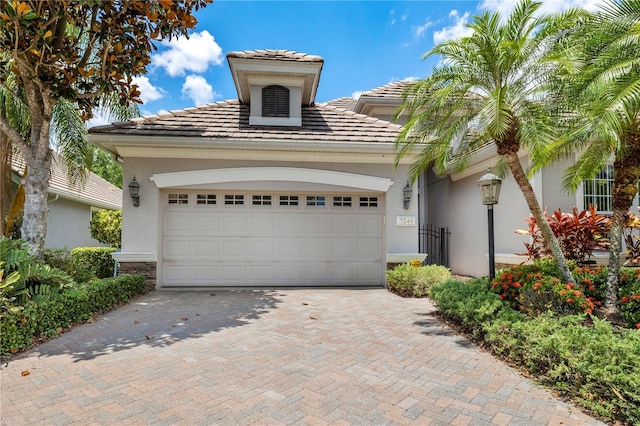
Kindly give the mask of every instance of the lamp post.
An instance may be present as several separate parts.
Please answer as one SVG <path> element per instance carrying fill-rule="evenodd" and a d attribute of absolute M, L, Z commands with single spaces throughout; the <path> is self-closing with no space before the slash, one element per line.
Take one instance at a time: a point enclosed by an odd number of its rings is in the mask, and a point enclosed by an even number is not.
<path fill-rule="evenodd" d="M 494 236 L 493 206 L 498 203 L 502 180 L 496 175 L 491 173 L 491 169 L 489 167 L 486 173 L 477 182 L 479 187 L 483 204 L 487 205 L 488 219 L 489 260 L 489 278 L 491 282 L 495 277 L 495 259 Z"/>

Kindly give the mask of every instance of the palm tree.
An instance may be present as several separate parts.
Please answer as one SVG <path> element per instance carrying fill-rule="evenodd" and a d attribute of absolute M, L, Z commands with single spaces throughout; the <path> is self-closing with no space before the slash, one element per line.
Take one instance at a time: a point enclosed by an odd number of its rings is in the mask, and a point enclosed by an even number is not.
<path fill-rule="evenodd" d="M 441 175 L 450 169 L 461 171 L 478 148 L 490 143 L 495 144 L 503 168 L 507 166 L 519 187 L 566 282 L 574 282 L 559 244 L 550 227 L 518 156 L 520 150 L 525 148 L 533 164 L 542 158 L 548 144 L 555 140 L 553 123 L 549 114 L 551 106 L 545 101 L 549 84 L 556 70 L 572 64 L 554 50 L 565 29 L 571 28 L 583 13 L 577 10 L 571 10 L 559 15 L 536 15 L 542 3 L 525 0 L 517 4 L 510 16 L 503 20 L 499 12 L 476 15 L 468 26 L 473 30 L 473 35 L 444 42 L 436 46 L 424 55 L 423 59 L 436 55 L 440 57 L 440 65 L 434 69 L 431 76 L 412 85 L 404 96 L 402 107 L 395 117 L 407 112 L 408 120 L 397 141 L 398 147 L 397 160 L 408 153 L 418 150 L 418 160 L 412 165 L 411 174 L 414 179 L 426 168 L 433 164 Z"/>
<path fill-rule="evenodd" d="M 559 143 L 557 147 L 570 151 L 582 153 L 575 164 L 565 172 L 564 186 L 574 191 L 584 179 L 591 178 L 606 166 L 613 156 L 614 176 L 612 187 L 612 212 L 609 236 L 610 242 L 608 276 L 604 312 L 609 317 L 617 317 L 617 295 L 622 235 L 627 214 L 638 191 L 638 182 L 640 178 L 640 0 L 620 0 L 606 2 L 587 24 L 572 34 L 573 49 L 583 54 L 584 66 L 579 73 L 570 75 L 564 88 L 568 107 L 575 119 L 570 122 L 572 130 Z"/>

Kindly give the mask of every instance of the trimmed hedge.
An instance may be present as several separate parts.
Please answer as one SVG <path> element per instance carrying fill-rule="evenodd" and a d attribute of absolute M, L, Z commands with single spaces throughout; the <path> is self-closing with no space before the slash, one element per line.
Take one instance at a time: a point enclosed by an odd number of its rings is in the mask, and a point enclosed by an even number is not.
<path fill-rule="evenodd" d="M 543 383 L 554 388 L 571 400 L 576 401 L 596 414 L 623 424 L 640 424 L 640 330 L 616 328 L 607 321 L 587 315 L 568 315 L 559 317 L 547 313 L 531 319 L 511 308 L 491 291 L 487 279 L 478 279 L 466 282 L 451 280 L 431 287 L 430 296 L 443 315 L 459 324 L 477 340 L 482 340 L 487 348 L 523 369 Z"/>
<path fill-rule="evenodd" d="M 386 272 L 386 281 L 388 290 L 402 297 L 426 297 L 428 293 L 429 287 L 447 280 L 451 278 L 451 273 L 449 269 L 443 266 L 437 265 L 430 265 L 419 267 L 414 267 L 407 263 L 399 265 L 393 269 Z"/>
<path fill-rule="evenodd" d="M 76 323 L 81 323 L 91 318 L 95 314 L 105 312 L 146 292 L 144 277 L 136 275 L 130 275 L 99 280 L 65 289 L 58 297 L 39 304 L 29 303 L 19 310 L 0 313 L 0 355 L 7 355 L 30 347 L 37 339 L 59 335 L 66 328 Z"/>
<path fill-rule="evenodd" d="M 114 276 L 114 260 L 111 255 L 117 249 L 110 247 L 79 247 L 71 250 L 70 254 L 72 261 L 72 266 L 73 270 L 71 274 L 74 279 L 78 282 L 86 282 L 96 278 L 108 278 Z"/>

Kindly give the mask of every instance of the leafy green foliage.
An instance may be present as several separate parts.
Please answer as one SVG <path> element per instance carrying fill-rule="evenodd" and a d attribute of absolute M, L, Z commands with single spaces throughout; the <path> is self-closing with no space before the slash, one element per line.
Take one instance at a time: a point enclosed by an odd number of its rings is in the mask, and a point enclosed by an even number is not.
<path fill-rule="evenodd" d="M 91 237 L 102 243 L 110 245 L 111 247 L 120 248 L 121 246 L 122 220 L 122 214 L 121 210 L 101 210 L 93 213 L 90 222 L 90 233 Z"/>
<path fill-rule="evenodd" d="M 71 250 L 70 254 L 72 261 L 72 275 L 77 282 L 86 282 L 96 278 L 100 279 L 114 276 L 114 261 L 111 255 L 115 250 L 114 248 L 102 247 L 79 247 Z"/>
<path fill-rule="evenodd" d="M 63 289 L 57 298 L 52 298 L 37 304 L 29 301 L 19 310 L 0 312 L 0 328 L 2 332 L 0 336 L 0 354 L 5 355 L 28 348 L 36 338 L 59 335 L 63 329 L 75 324 L 86 321 L 96 314 L 107 311 L 137 296 L 146 292 L 144 277 L 131 275 L 100 280 L 85 284 Z"/>
<path fill-rule="evenodd" d="M 640 330 L 616 329 L 607 321 L 583 315 L 556 316 L 549 313 L 532 318 L 522 315 L 505 305 L 489 287 L 485 279 L 466 281 L 450 280 L 432 287 L 430 291 L 430 296 L 442 314 L 449 319 L 460 323 L 471 336 L 482 339 L 485 345 L 495 353 L 526 370 L 533 377 L 547 385 L 552 386 L 568 398 L 578 402 L 596 414 L 624 424 L 638 424 L 640 420 Z"/>
<path fill-rule="evenodd" d="M 451 276 L 450 270 L 444 266 L 436 265 L 430 265 L 419 267 L 415 267 L 408 264 L 402 264 L 386 272 L 387 289 L 392 292 L 404 297 L 423 297 L 427 296 L 429 287 L 435 284 L 448 280 Z"/>
<path fill-rule="evenodd" d="M 41 303 L 57 296 L 58 288 L 74 284 L 70 276 L 63 271 L 37 261 L 29 254 L 23 240 L 13 240 L 9 238 L 1 238 L 0 243 L 0 312 L 13 308 L 15 299 L 20 303 L 25 303 L 28 299 L 35 303 Z"/>
<path fill-rule="evenodd" d="M 119 188 L 122 188 L 123 175 L 122 172 L 122 166 L 115 161 L 112 156 L 103 150 L 93 146 L 90 149 L 92 159 L 89 168 L 92 172 Z"/>
<path fill-rule="evenodd" d="M 609 226 L 609 219 L 604 216 L 597 214 L 596 207 L 591 205 L 588 210 L 579 211 L 575 206 L 572 213 L 563 213 L 560 208 L 550 216 L 545 216 L 553 232 L 560 244 L 564 255 L 567 260 L 573 260 L 579 263 L 586 263 L 592 255 L 594 250 L 605 250 L 610 246 L 606 236 Z M 531 216 L 525 220 L 528 224 L 528 230 L 515 232 L 531 236 L 531 243 L 523 243 L 527 249 L 526 253 L 531 258 L 541 258 L 551 256 L 550 251 L 541 234 L 535 218 Z"/>

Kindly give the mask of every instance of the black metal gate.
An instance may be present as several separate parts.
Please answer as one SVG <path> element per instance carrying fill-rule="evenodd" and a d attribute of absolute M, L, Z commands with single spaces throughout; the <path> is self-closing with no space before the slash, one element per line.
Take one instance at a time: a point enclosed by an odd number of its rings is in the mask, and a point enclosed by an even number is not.
<path fill-rule="evenodd" d="M 419 229 L 419 249 L 420 253 L 427 253 L 427 257 L 425 260 L 425 264 L 434 264 L 449 267 L 449 237 L 451 233 L 449 231 L 447 227 L 440 227 L 430 224 L 422 224 Z"/>

